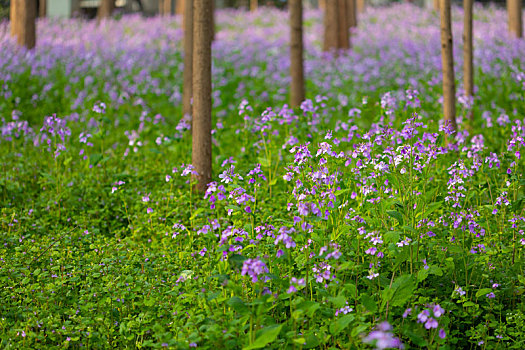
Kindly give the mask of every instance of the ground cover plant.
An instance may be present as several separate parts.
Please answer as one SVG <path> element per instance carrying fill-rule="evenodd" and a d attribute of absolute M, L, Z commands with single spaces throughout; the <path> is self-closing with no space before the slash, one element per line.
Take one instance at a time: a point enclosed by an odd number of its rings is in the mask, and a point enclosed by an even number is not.
<path fill-rule="evenodd" d="M 437 14 L 411 5 L 399 5 L 366 11 L 353 38 L 353 51 L 333 57 L 320 52 L 321 12 L 305 12 L 307 100 L 295 111 L 286 106 L 288 85 L 287 18 L 284 12 L 266 9 L 253 13 L 218 10 L 214 60 L 214 180 L 204 195 L 191 191 L 191 121 L 181 115 L 182 62 L 180 18 L 125 18 L 96 23 L 77 20 L 40 20 L 38 46 L 32 53 L 14 47 L 5 23 L 0 25 L 1 208 L 0 253 L 0 341 L 4 348 L 86 347 L 153 348 L 344 348 L 521 349 L 525 348 L 524 203 L 525 41 L 507 37 L 504 11 L 492 7 L 475 9 L 476 99 L 467 100 L 458 88 L 459 130 L 454 134 L 442 123 L 439 30 Z M 455 38 L 461 36 L 461 10 L 454 9 Z M 454 52 L 460 73 L 460 41 Z"/>

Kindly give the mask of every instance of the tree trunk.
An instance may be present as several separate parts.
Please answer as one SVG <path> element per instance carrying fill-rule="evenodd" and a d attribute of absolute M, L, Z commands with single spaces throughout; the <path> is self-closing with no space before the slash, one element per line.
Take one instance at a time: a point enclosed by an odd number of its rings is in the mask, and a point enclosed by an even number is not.
<path fill-rule="evenodd" d="M 291 76 L 290 103 L 291 107 L 298 107 L 304 101 L 305 95 L 304 79 L 303 56 L 303 32 L 302 23 L 303 19 L 302 8 L 302 0 L 289 0 L 290 24 L 291 29 L 290 46 L 290 70 Z"/>
<path fill-rule="evenodd" d="M 211 37 L 212 43 L 215 39 L 215 32 L 216 34 L 215 25 L 215 2 L 216 1 L 212 0 L 212 4 L 211 11 L 212 11 L 211 16 L 211 28 L 212 34 L 211 32 Z"/>
<path fill-rule="evenodd" d="M 188 1 L 184 9 L 183 23 L 184 33 L 183 41 L 184 49 L 184 60 L 183 83 L 183 113 L 184 117 L 188 116 L 192 116 L 192 90 L 193 68 L 193 19 L 194 11 L 192 2 L 189 0 Z"/>
<path fill-rule="evenodd" d="M 250 0 L 250 11 L 254 12 L 255 11 L 258 9 L 258 0 Z"/>
<path fill-rule="evenodd" d="M 176 14 L 181 15 L 183 15 L 184 14 L 185 0 L 176 0 Z"/>
<path fill-rule="evenodd" d="M 35 0 L 11 0 L 10 7 L 11 34 L 20 46 L 24 46 L 28 49 L 33 49 L 36 44 L 36 16 L 37 6 Z"/>
<path fill-rule="evenodd" d="M 445 122 L 451 126 L 454 130 L 457 130 L 456 120 L 455 116 L 456 112 L 455 105 L 455 82 L 453 56 L 453 41 L 451 27 L 451 7 L 450 0 L 440 0 L 441 33 L 442 60 L 443 80 L 443 110 Z"/>
<path fill-rule="evenodd" d="M 211 4 L 212 0 L 200 0 L 194 2 L 194 35 L 193 39 L 194 43 L 193 48 L 193 114 L 192 137 L 192 163 L 198 175 L 193 175 L 197 182 L 196 187 L 198 191 L 203 192 L 207 189 L 207 184 L 211 181 L 212 167 L 211 118 L 211 90 L 212 86 L 211 81 Z"/>
<path fill-rule="evenodd" d="M 509 25 L 509 30 L 514 37 L 519 38 L 523 37 L 522 26 L 523 26 L 522 21 L 522 4 L 521 0 L 507 0 L 508 21 Z"/>
<path fill-rule="evenodd" d="M 338 7 L 337 9 L 338 0 L 332 0 L 325 3 L 324 20 L 324 36 L 323 51 L 327 52 L 333 50 L 338 50 L 338 34 L 339 30 L 338 19 Z"/>
<path fill-rule="evenodd" d="M 356 0 L 357 4 L 357 9 L 358 13 L 363 13 L 365 11 L 366 7 L 366 5 L 365 0 Z"/>
<path fill-rule="evenodd" d="M 102 0 L 98 9 L 97 14 L 97 21 L 99 22 L 104 18 L 109 18 L 111 15 L 114 9 L 114 0 Z"/>
<path fill-rule="evenodd" d="M 47 14 L 47 0 L 39 0 L 39 9 L 38 7 L 39 12 L 38 16 L 41 18 L 45 18 Z"/>
<path fill-rule="evenodd" d="M 439 11 L 440 9 L 440 0 L 433 0 L 433 8 L 435 11 Z"/>
<path fill-rule="evenodd" d="M 172 14 L 172 0 L 164 0 L 164 7 L 163 12 L 165 16 L 171 16 Z"/>
<path fill-rule="evenodd" d="M 337 4 L 338 16 L 338 48 L 341 49 L 347 50 L 350 48 L 349 35 L 348 11 L 347 4 L 347 0 L 336 0 Z"/>
<path fill-rule="evenodd" d="M 326 6 L 326 0 L 319 0 L 318 4 L 320 9 L 323 10 L 325 10 Z"/>
<path fill-rule="evenodd" d="M 348 21 L 348 23 L 349 28 L 356 28 L 357 26 L 357 7 L 356 0 L 347 0 Z"/>
<path fill-rule="evenodd" d="M 463 0 L 464 12 L 464 27 L 463 40 L 464 44 L 463 49 L 463 55 L 464 63 L 463 67 L 464 79 L 464 85 L 465 95 L 469 97 L 473 97 L 473 49 L 472 28 L 473 16 L 473 0 Z"/>

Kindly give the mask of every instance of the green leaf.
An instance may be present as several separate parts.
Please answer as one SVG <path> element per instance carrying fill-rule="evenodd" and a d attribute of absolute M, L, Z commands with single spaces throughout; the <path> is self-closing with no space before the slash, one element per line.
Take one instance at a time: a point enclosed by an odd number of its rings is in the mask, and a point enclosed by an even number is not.
<path fill-rule="evenodd" d="M 385 302 L 391 302 L 391 306 L 402 306 L 412 297 L 415 286 L 412 275 L 403 275 L 396 278 L 390 287 L 385 288 L 382 294 L 383 298 L 382 307 L 387 303 Z"/>
<path fill-rule="evenodd" d="M 337 318 L 337 320 L 335 323 L 331 323 L 330 328 L 330 333 L 335 336 L 343 330 L 355 319 L 354 315 L 351 314 L 347 314 L 347 315 Z"/>
<path fill-rule="evenodd" d="M 403 218 L 401 214 L 397 211 L 387 211 L 387 214 L 391 217 L 397 220 L 400 225 L 403 225 Z"/>
<path fill-rule="evenodd" d="M 242 349 L 246 350 L 257 349 L 265 347 L 268 344 L 272 342 L 276 339 L 280 332 L 284 324 L 279 325 L 275 325 L 269 326 L 257 332 L 256 338 L 254 342 L 249 346 Z"/>
<path fill-rule="evenodd" d="M 361 302 L 365 307 L 367 310 L 373 313 L 377 311 L 377 305 L 376 303 L 371 296 L 364 294 L 360 297 Z"/>
<path fill-rule="evenodd" d="M 491 288 L 483 288 L 479 290 L 478 290 L 476 294 L 476 298 L 481 297 L 479 296 L 483 296 L 493 291 L 492 290 Z"/>
<path fill-rule="evenodd" d="M 335 297 L 329 297 L 328 300 L 334 304 L 334 307 L 338 308 L 342 308 L 345 304 L 346 303 L 346 299 L 343 295 L 339 295 Z"/>
<path fill-rule="evenodd" d="M 243 300 L 236 296 L 234 296 L 228 300 L 227 304 L 231 307 L 237 312 L 242 315 L 249 313 L 249 309 L 246 305 Z"/>

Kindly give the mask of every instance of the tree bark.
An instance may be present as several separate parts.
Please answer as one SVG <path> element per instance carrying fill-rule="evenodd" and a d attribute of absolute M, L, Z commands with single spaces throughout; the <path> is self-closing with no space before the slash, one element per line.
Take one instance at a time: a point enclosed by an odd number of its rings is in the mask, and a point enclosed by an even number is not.
<path fill-rule="evenodd" d="M 350 47 L 349 36 L 349 32 L 348 13 L 347 0 L 334 0 L 337 1 L 338 19 L 338 48 L 341 49 L 348 50 Z"/>
<path fill-rule="evenodd" d="M 183 15 L 184 14 L 185 0 L 176 0 L 176 14 L 181 15 Z"/>
<path fill-rule="evenodd" d="M 212 167 L 211 118 L 211 34 L 211 0 L 200 0 L 194 2 L 193 61 L 193 110 L 192 143 L 192 163 L 198 175 L 194 175 L 194 178 L 197 182 L 196 189 L 201 192 L 205 191 L 209 182 L 211 181 Z"/>
<path fill-rule="evenodd" d="M 339 28 L 337 8 L 338 0 L 332 0 L 325 3 L 324 20 L 324 36 L 323 51 L 327 52 L 333 50 L 338 50 L 338 36 Z"/>
<path fill-rule="evenodd" d="M 20 46 L 24 46 L 28 49 L 33 49 L 36 44 L 36 16 L 37 6 L 35 0 L 11 0 L 10 7 L 11 34 Z"/>
<path fill-rule="evenodd" d="M 258 9 L 258 0 L 250 0 L 250 11 L 254 12 L 255 11 Z"/>
<path fill-rule="evenodd" d="M 433 0 L 433 8 L 435 11 L 439 11 L 440 9 L 440 0 Z"/>
<path fill-rule="evenodd" d="M 290 70 L 291 76 L 290 103 L 291 107 L 298 107 L 304 101 L 305 95 L 304 78 L 303 55 L 303 29 L 302 25 L 303 19 L 302 0 L 289 0 L 290 22 L 291 31 L 290 44 Z"/>
<path fill-rule="evenodd" d="M 508 22 L 509 26 L 509 30 L 514 37 L 519 38 L 523 37 L 522 25 L 523 27 L 522 20 L 522 4 L 521 0 L 507 0 Z"/>
<path fill-rule="evenodd" d="M 473 0 L 463 0 L 464 12 L 464 23 L 463 44 L 464 42 L 463 51 L 463 56 L 464 62 L 463 67 L 464 81 L 464 85 L 465 95 L 469 97 L 473 97 L 473 41 L 472 37 L 473 7 Z"/>
<path fill-rule="evenodd" d="M 109 18 L 111 15 L 114 9 L 114 0 L 102 0 L 98 9 L 97 14 L 97 21 L 99 22 L 104 18 Z"/>
<path fill-rule="evenodd" d="M 326 6 L 326 0 L 318 0 L 318 5 L 321 10 L 325 10 Z"/>
<path fill-rule="evenodd" d="M 172 0 L 164 0 L 164 7 L 163 12 L 165 16 L 171 16 L 172 14 Z"/>
<path fill-rule="evenodd" d="M 38 16 L 41 18 L 45 18 L 47 14 L 47 0 L 39 0 L 39 9 L 38 7 L 39 12 Z"/>
<path fill-rule="evenodd" d="M 451 7 L 450 0 L 440 0 L 441 34 L 442 70 L 443 70 L 443 111 L 445 123 L 449 124 L 454 130 L 457 130 L 456 119 L 455 96 L 455 82 L 453 56 L 453 40 L 451 28 Z"/>
<path fill-rule="evenodd" d="M 192 90 L 193 68 L 193 18 L 194 14 L 192 0 L 188 0 L 186 4 L 185 4 L 183 20 L 184 35 L 183 39 L 184 51 L 184 60 L 183 83 L 183 113 L 184 117 L 188 116 L 192 116 Z"/>
<path fill-rule="evenodd" d="M 357 4 L 357 9 L 358 13 L 363 13 L 365 11 L 366 7 L 366 5 L 365 0 L 356 0 Z"/>
<path fill-rule="evenodd" d="M 356 28 L 357 26 L 357 7 L 356 0 L 347 0 L 348 21 L 348 23 L 349 28 Z"/>

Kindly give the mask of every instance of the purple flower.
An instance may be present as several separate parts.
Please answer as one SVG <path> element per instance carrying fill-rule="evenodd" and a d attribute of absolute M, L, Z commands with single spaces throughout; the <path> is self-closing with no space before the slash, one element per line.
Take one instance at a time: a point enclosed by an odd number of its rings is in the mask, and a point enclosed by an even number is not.
<path fill-rule="evenodd" d="M 153 213 L 153 209 L 148 207 L 147 209 L 147 213 L 149 214 Z"/>
<path fill-rule="evenodd" d="M 243 264 L 241 275 L 245 276 L 246 275 L 250 276 L 252 278 L 252 282 L 254 283 L 258 281 L 258 276 L 264 273 L 268 273 L 269 272 L 267 267 L 265 263 L 260 260 L 259 258 L 254 258 L 256 259 L 249 259 L 244 261 Z"/>
<path fill-rule="evenodd" d="M 444 329 L 442 328 L 440 329 L 438 334 L 441 339 L 445 339 L 446 337 L 446 333 Z"/>
<path fill-rule="evenodd" d="M 385 321 L 380 324 L 367 336 L 363 340 L 363 342 L 372 345 L 377 349 L 381 349 L 394 348 L 403 349 L 404 346 L 399 339 L 395 337 L 391 332 L 392 328 L 389 323 Z"/>

